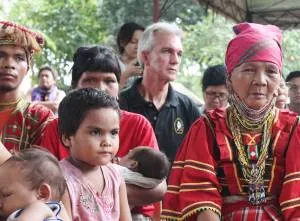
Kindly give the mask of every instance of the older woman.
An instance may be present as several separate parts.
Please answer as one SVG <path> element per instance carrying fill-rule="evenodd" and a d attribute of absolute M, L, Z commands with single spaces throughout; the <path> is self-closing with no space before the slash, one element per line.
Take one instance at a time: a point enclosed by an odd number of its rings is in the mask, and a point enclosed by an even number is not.
<path fill-rule="evenodd" d="M 275 106 L 276 97 L 281 78 L 282 64 L 281 31 L 275 26 L 243 23 L 233 27 L 237 35 L 229 42 L 226 54 L 226 64 L 228 72 L 227 84 L 230 92 L 230 106 L 226 111 L 216 110 L 208 113 L 194 123 L 177 154 L 169 179 L 168 191 L 164 199 L 162 215 L 162 220 L 235 220 L 289 220 L 300 217 L 300 136 L 300 128 L 296 117 L 293 113 L 279 111 Z"/>

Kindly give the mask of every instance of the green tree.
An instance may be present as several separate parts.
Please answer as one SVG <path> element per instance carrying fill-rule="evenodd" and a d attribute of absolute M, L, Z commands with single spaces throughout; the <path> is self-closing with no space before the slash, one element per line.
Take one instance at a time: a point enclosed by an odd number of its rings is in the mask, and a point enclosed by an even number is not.
<path fill-rule="evenodd" d="M 46 63 L 51 65 L 58 69 L 61 77 L 68 74 L 73 55 L 77 47 L 85 45 L 105 43 L 108 35 L 106 24 L 102 22 L 99 13 L 98 0 L 79 0 L 59 1 L 53 0 L 47 1 L 39 0 L 35 0 L 35 7 L 32 7 L 32 3 L 27 0 L 18 0 L 13 3 L 8 19 L 24 24 L 42 32 L 46 38 L 46 44 L 42 54 L 38 58 L 36 63 L 39 66 Z"/>
<path fill-rule="evenodd" d="M 300 46 L 298 40 L 300 37 L 300 30 L 286 30 L 285 32 L 284 30 L 283 47 L 284 62 L 283 75 L 286 76 L 290 71 L 300 70 L 300 55 L 299 50 L 300 52 Z"/>
<path fill-rule="evenodd" d="M 185 32 L 183 44 L 184 46 L 184 52 L 181 71 L 178 77 L 177 81 L 182 83 L 200 97 L 202 97 L 202 90 L 200 84 L 203 73 L 208 66 L 219 64 L 224 64 L 225 53 L 227 44 L 229 40 L 233 37 L 233 33 L 232 28 L 233 23 L 209 11 L 206 17 L 204 17 L 202 21 L 200 21 L 193 25 L 186 25 L 182 26 Z"/>

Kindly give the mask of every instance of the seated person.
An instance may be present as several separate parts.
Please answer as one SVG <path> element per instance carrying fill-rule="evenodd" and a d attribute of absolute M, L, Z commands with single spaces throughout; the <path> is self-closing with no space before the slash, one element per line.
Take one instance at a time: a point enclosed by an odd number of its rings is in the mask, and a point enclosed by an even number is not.
<path fill-rule="evenodd" d="M 38 73 L 39 85 L 28 92 L 29 100 L 43 105 L 47 107 L 53 111 L 55 113 L 57 112 L 59 104 L 61 101 L 65 96 L 66 95 L 64 91 L 59 89 L 56 85 L 57 73 L 54 69 L 49 66 L 45 66 L 41 67 Z"/>
<path fill-rule="evenodd" d="M 139 186 L 143 188 L 153 188 L 162 182 L 167 177 L 170 167 L 170 163 L 167 157 L 164 153 L 154 149 L 147 147 L 140 146 L 133 149 L 125 156 L 117 161 L 117 163 L 122 174 L 127 184 L 131 184 Z"/>
<path fill-rule="evenodd" d="M 29 148 L 13 155 L 4 163 L 0 166 L 0 206 L 1 217 L 2 215 L 10 221 L 15 220 L 28 220 L 33 221 L 48 220 L 48 218 L 52 220 L 69 220 L 64 208 L 63 211 L 59 203 L 65 190 L 66 185 L 57 160 L 50 153 L 34 148 Z"/>

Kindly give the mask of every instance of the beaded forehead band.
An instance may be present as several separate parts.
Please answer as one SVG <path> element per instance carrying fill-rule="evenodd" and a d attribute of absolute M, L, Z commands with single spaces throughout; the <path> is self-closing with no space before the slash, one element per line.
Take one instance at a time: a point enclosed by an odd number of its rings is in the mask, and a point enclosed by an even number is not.
<path fill-rule="evenodd" d="M 0 21 L 0 45 L 14 44 L 23 47 L 30 55 L 30 56 L 36 52 L 40 51 L 44 43 L 44 40 L 42 35 L 38 33 L 32 31 L 25 27 L 18 24 L 7 21 Z"/>

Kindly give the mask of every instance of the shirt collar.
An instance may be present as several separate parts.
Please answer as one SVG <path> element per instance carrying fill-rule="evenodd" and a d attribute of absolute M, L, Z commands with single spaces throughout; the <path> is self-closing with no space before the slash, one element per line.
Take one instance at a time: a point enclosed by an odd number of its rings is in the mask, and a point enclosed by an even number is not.
<path fill-rule="evenodd" d="M 148 103 L 144 98 L 139 92 L 138 89 L 138 85 L 140 85 L 142 81 L 142 77 L 135 80 L 132 86 L 133 88 L 132 93 L 135 98 L 132 102 L 133 106 L 140 106 L 144 105 Z M 166 107 L 173 106 L 177 106 L 178 104 L 178 100 L 176 94 L 175 96 L 176 91 L 173 88 L 169 82 L 169 85 L 168 92 L 165 104 Z"/>

